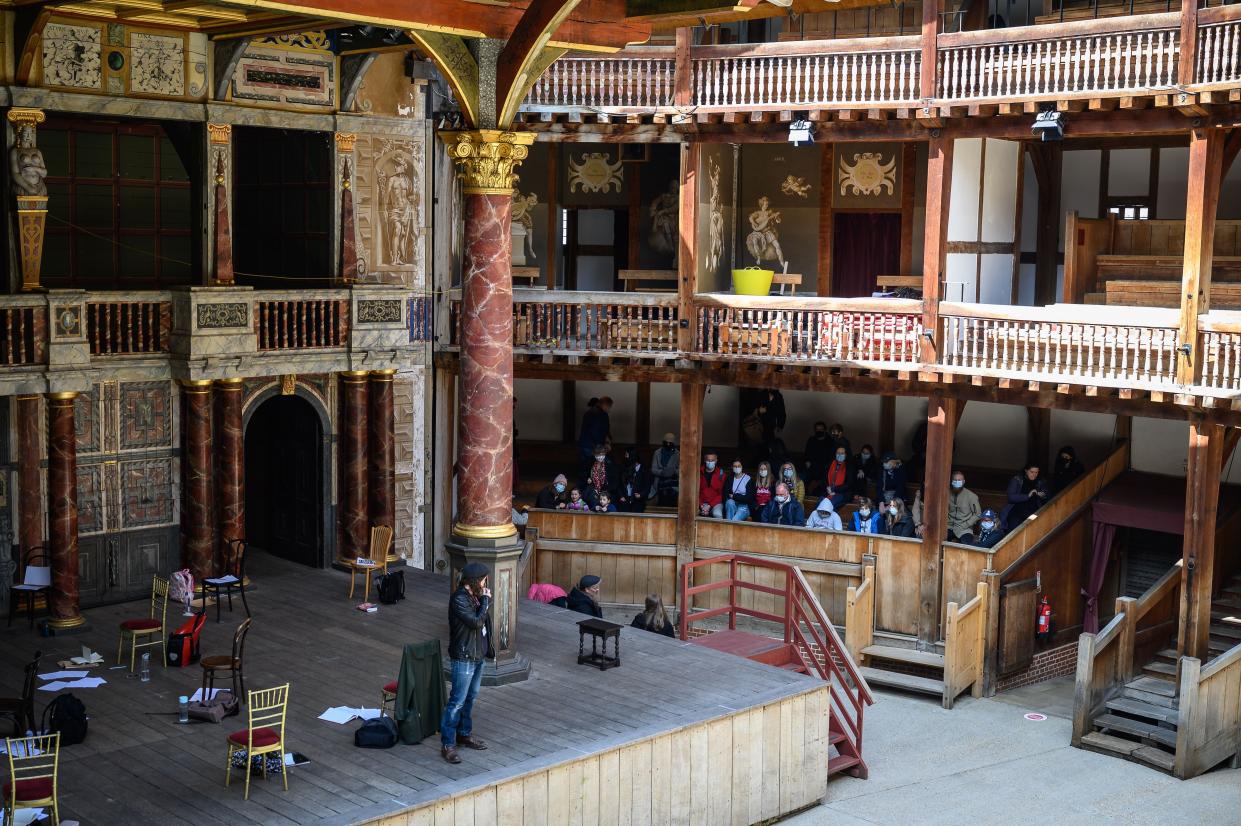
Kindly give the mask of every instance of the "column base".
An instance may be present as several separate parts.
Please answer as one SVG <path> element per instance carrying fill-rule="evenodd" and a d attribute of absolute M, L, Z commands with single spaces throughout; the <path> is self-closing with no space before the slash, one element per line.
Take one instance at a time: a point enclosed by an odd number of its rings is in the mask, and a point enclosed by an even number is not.
<path fill-rule="evenodd" d="M 468 563 L 479 562 L 487 566 L 491 572 L 488 582 L 493 594 L 492 611 L 492 644 L 499 656 L 495 661 L 489 660 L 484 662 L 483 684 L 491 686 L 509 684 L 527 679 L 530 674 L 530 662 L 517 651 L 517 601 L 524 595 L 520 593 L 520 558 L 524 545 L 517 536 L 486 538 L 462 536 L 454 532 L 446 547 L 450 565 L 450 590 L 455 590 L 460 570 Z"/>
<path fill-rule="evenodd" d="M 68 618 L 48 618 L 42 621 L 41 625 L 46 631 L 45 636 L 64 636 L 81 634 L 91 631 L 91 627 L 82 616 Z"/>
<path fill-rule="evenodd" d="M 531 665 L 528 659 L 520 653 L 516 653 L 512 658 L 500 661 L 492 660 L 485 660 L 483 666 L 482 685 L 490 687 L 505 685 L 523 681 L 529 678 L 531 671 Z M 445 659 L 443 671 L 446 681 L 451 681 L 451 660 Z"/>

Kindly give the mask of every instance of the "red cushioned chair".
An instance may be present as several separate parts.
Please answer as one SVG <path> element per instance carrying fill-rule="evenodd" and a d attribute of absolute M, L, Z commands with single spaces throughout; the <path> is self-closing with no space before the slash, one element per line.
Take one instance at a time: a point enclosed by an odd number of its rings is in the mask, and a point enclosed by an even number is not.
<path fill-rule="evenodd" d="M 394 704 L 398 686 L 398 681 L 394 680 L 382 686 L 381 695 L 381 714 L 387 714 L 389 704 Z"/>
<path fill-rule="evenodd" d="M 118 644 L 117 663 L 121 665 L 124 646 L 127 638 L 130 644 L 130 672 L 134 670 L 137 647 L 161 647 L 160 663 L 166 668 L 166 642 L 167 638 L 166 621 L 167 607 L 169 595 L 169 581 L 155 574 L 153 580 L 151 600 L 147 617 L 126 620 L 121 623 Z"/>
<path fill-rule="evenodd" d="M 57 783 L 59 747 L 59 733 L 18 738 L 9 738 L 5 740 L 9 769 L 9 778 L 2 787 L 4 823 L 14 823 L 16 809 L 50 808 L 52 812 L 52 824 L 58 826 Z"/>
<path fill-rule="evenodd" d="M 226 777 L 226 787 L 230 785 L 233 755 L 238 752 L 246 752 L 245 789 L 244 799 L 248 800 L 251 771 L 251 761 L 254 756 L 275 752 L 281 756 L 281 768 L 284 790 L 288 791 L 287 776 L 287 767 L 283 761 L 285 725 L 289 687 L 287 683 L 282 686 L 269 689 L 249 691 L 247 699 L 248 728 L 228 735 L 228 761 Z M 267 776 L 266 760 L 263 760 L 263 775 Z"/>

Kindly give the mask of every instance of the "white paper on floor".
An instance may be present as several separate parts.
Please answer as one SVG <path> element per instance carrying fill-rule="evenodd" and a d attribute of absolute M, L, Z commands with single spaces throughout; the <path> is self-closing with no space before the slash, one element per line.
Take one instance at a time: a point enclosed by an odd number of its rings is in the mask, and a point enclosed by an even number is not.
<path fill-rule="evenodd" d="M 356 708 L 339 706 L 329 708 L 319 716 L 319 719 L 338 724 L 344 724 L 356 719 L 369 720 L 379 717 L 382 713 L 380 709 Z"/>
<path fill-rule="evenodd" d="M 104 678 L 96 677 L 85 677 L 80 679 L 65 681 L 58 680 L 39 686 L 37 690 L 53 692 L 68 688 L 95 688 L 107 682 Z"/>
<path fill-rule="evenodd" d="M 18 809 L 15 814 L 11 826 L 28 826 L 44 816 L 44 810 L 40 808 L 38 809 Z M 69 821 L 61 821 L 62 826 L 68 826 Z M 10 826 L 6 822 L 6 826 Z"/>
<path fill-rule="evenodd" d="M 74 679 L 85 677 L 89 672 L 82 670 L 66 670 L 38 675 L 40 679 L 49 680 Z"/>
<path fill-rule="evenodd" d="M 192 702 L 199 702 L 203 701 L 203 691 L 200 687 L 190 696 L 189 701 Z M 209 692 L 207 699 L 212 699 L 221 691 L 226 689 L 218 688 L 212 688 Z"/>

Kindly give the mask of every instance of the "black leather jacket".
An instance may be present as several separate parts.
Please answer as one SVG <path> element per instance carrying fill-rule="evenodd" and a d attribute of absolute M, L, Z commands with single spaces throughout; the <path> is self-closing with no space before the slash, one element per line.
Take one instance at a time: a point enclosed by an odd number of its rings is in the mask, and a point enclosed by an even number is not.
<path fill-rule="evenodd" d="M 449 659 L 476 662 L 495 657 L 490 610 L 492 599 L 486 595 L 476 601 L 462 585 L 452 595 L 449 608 L 449 620 L 450 630 Z"/>

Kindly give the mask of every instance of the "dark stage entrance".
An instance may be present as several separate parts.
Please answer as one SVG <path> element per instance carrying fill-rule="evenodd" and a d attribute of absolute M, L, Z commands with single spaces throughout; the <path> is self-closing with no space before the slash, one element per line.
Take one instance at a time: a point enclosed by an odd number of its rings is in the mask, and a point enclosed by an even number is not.
<path fill-rule="evenodd" d="M 323 566 L 323 502 L 322 429 L 318 415 L 307 401 L 296 396 L 279 395 L 262 402 L 250 418 L 245 435 L 246 477 L 246 534 L 251 545 L 288 560 L 314 567 Z"/>
<path fill-rule="evenodd" d="M 869 297 L 876 290 L 876 276 L 900 274 L 901 213 L 853 212 L 838 212 L 833 216 L 832 293 L 834 297 Z"/>

